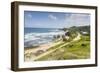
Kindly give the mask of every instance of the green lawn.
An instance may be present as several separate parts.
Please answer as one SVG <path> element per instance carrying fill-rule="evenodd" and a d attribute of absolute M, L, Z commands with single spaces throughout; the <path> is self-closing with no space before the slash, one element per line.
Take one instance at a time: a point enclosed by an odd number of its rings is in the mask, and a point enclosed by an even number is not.
<path fill-rule="evenodd" d="M 58 48 L 60 49 L 58 49 L 53 52 L 38 59 L 36 61 L 52 60 L 64 60 L 77 59 L 85 59 L 90 58 L 90 37 L 88 36 L 81 36 L 81 39 L 77 41 L 71 42 L 71 43 L 64 46 L 60 48 L 59 47 L 64 44 L 69 42 L 63 42 L 55 46 L 51 47 L 48 51 L 52 49 Z"/>

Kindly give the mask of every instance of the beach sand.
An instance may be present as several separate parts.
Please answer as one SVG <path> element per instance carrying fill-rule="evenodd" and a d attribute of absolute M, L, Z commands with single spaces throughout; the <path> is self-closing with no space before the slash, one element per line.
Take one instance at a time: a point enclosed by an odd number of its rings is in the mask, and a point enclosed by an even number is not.
<path fill-rule="evenodd" d="M 56 42 L 50 42 L 52 43 L 43 44 L 37 47 L 33 48 L 25 48 L 24 53 L 24 59 L 25 57 L 24 61 L 34 61 L 34 57 L 35 58 L 40 55 L 46 52 L 49 48 L 59 44 L 62 42 L 58 42 L 54 43 Z"/>
<path fill-rule="evenodd" d="M 52 47 L 53 43 L 47 43 L 49 44 L 44 44 L 39 46 L 35 48 L 25 48 L 25 54 L 28 53 L 34 52 L 34 53 L 38 51 L 38 50 L 42 50 L 45 51 L 49 48 Z"/>
<path fill-rule="evenodd" d="M 37 57 L 39 55 L 45 52 L 51 47 L 53 46 L 53 43 L 47 43 L 49 44 L 44 44 L 39 46 L 35 48 L 25 48 L 24 53 L 25 61 L 33 61 L 33 59 Z"/>

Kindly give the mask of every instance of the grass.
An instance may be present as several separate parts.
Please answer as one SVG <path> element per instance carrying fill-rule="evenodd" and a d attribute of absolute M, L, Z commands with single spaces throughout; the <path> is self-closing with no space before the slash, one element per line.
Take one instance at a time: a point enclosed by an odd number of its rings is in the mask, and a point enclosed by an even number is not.
<path fill-rule="evenodd" d="M 63 43 L 67 43 L 68 42 L 63 42 L 57 45 L 50 48 L 49 50 L 53 49 L 58 48 L 58 49 L 53 52 L 38 59 L 36 61 L 52 60 L 64 60 L 77 59 L 85 59 L 90 58 L 90 37 L 88 36 L 81 36 L 81 39 L 77 41 L 73 42 L 71 42 L 71 43 L 64 46 L 63 47 L 59 48 L 61 45 L 65 44 Z"/>

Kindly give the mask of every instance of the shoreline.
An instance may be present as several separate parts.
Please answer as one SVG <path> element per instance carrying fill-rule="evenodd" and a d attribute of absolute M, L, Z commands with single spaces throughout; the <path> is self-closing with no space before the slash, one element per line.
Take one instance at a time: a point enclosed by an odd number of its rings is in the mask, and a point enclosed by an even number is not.
<path fill-rule="evenodd" d="M 34 61 L 35 58 L 40 55 L 44 53 L 49 49 L 52 47 L 61 43 L 61 40 L 60 42 L 56 42 L 55 44 L 55 42 L 51 42 L 46 44 L 43 44 L 36 48 L 25 48 L 24 51 L 24 61 Z"/>
<path fill-rule="evenodd" d="M 25 49 L 24 50 L 24 61 L 34 61 L 34 57 L 35 58 L 39 55 L 45 52 L 51 47 L 53 46 L 53 43 L 49 43 L 47 44 L 43 44 L 36 48 L 32 48 L 28 49 L 29 48 Z"/>
<path fill-rule="evenodd" d="M 49 44 L 44 44 L 40 45 L 35 48 L 34 47 L 32 48 L 24 48 L 25 52 L 26 53 L 35 52 L 39 50 L 41 50 L 45 51 L 49 48 L 52 47 L 53 43 L 47 43 Z"/>

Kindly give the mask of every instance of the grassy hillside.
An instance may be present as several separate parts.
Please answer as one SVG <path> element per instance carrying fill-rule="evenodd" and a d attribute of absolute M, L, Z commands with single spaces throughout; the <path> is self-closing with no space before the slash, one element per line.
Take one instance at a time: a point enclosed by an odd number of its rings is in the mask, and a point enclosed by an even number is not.
<path fill-rule="evenodd" d="M 61 45 L 61 44 L 57 46 L 54 47 L 58 48 L 60 49 L 58 49 L 51 53 L 38 59 L 37 60 L 37 61 L 50 60 L 65 60 L 69 59 L 67 60 L 72 59 L 85 59 L 90 58 L 90 39 L 89 41 L 90 37 L 88 36 L 82 36 L 80 40 L 73 42 L 71 42 L 71 43 L 60 48 L 58 47 Z M 66 43 L 65 41 L 63 44 Z M 52 49 L 54 49 L 53 47 Z"/>

